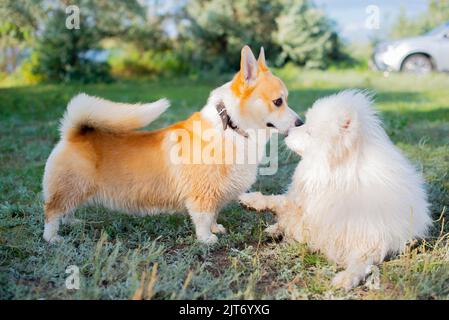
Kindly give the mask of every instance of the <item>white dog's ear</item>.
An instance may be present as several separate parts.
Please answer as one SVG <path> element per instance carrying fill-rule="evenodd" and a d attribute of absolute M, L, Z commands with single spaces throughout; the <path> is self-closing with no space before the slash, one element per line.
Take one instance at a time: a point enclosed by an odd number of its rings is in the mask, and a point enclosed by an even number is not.
<path fill-rule="evenodd" d="M 258 64 L 256 59 L 254 55 L 249 46 L 246 45 L 242 48 L 241 53 L 241 63 L 240 70 L 243 74 L 244 80 L 248 85 L 252 85 L 254 83 L 258 76 Z"/>
<path fill-rule="evenodd" d="M 339 125 L 340 133 L 345 134 L 347 134 L 356 130 L 357 122 L 357 113 L 352 110 L 345 110 L 347 111 L 341 113 L 338 121 Z"/>
<path fill-rule="evenodd" d="M 349 117 L 345 117 L 345 118 L 341 125 L 341 129 L 344 130 L 348 130 L 351 126 L 352 119 Z"/>
<path fill-rule="evenodd" d="M 353 144 L 357 139 L 359 135 L 357 125 L 358 127 L 357 115 L 354 113 L 349 112 L 351 113 L 346 114 L 340 119 L 339 126 L 339 130 L 343 145 L 346 147 L 351 147 Z"/>

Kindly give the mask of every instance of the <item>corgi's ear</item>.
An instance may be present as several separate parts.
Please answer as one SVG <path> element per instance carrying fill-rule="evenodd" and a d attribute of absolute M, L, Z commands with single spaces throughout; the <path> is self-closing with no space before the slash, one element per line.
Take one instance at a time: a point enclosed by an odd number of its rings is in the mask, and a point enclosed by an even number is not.
<path fill-rule="evenodd" d="M 241 63 L 240 68 L 243 75 L 244 79 L 245 82 L 250 85 L 254 83 L 254 82 L 257 78 L 258 74 L 258 65 L 256 59 L 249 46 L 245 45 L 242 49 L 241 54 Z"/>
<path fill-rule="evenodd" d="M 262 46 L 260 49 L 260 52 L 258 58 L 258 65 L 261 71 L 268 71 L 268 69 L 266 65 L 266 63 L 264 49 Z"/>

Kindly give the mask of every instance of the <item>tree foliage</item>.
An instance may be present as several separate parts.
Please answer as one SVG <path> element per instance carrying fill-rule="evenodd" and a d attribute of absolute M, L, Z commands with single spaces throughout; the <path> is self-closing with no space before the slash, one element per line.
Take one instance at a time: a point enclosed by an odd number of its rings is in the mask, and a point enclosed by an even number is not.
<path fill-rule="evenodd" d="M 324 68 L 333 61 L 342 57 L 340 41 L 334 30 L 333 22 L 314 6 L 311 0 L 188 0 L 177 4 L 172 12 L 157 12 L 162 0 L 79 0 L 74 3 L 67 0 L 2 0 L 0 8 L 0 39 L 9 46 L 22 45 L 33 52 L 24 70 L 35 72 L 40 78 L 53 81 L 62 81 L 106 79 L 108 66 L 89 58 L 88 54 L 105 45 L 112 51 L 111 62 L 118 63 L 113 70 L 122 75 L 182 72 L 205 69 L 228 71 L 238 67 L 241 47 L 248 44 L 256 50 L 263 45 L 267 49 L 270 62 L 278 67 L 290 61 L 300 66 Z M 73 4 L 80 8 L 80 29 L 67 29 L 65 23 L 66 7 Z M 166 22 L 171 23 L 174 33 L 170 37 Z"/>
<path fill-rule="evenodd" d="M 276 19 L 276 30 L 273 34 L 274 42 L 281 48 L 277 63 L 281 64 L 289 60 L 301 65 L 309 67 L 324 67 L 331 61 L 337 59 L 341 56 L 339 39 L 334 31 L 333 22 L 326 18 L 323 12 L 315 9 L 310 3 L 306 1 L 286 0 L 280 15 Z"/>
<path fill-rule="evenodd" d="M 27 64 L 27 70 L 31 70 L 45 80 L 56 81 L 70 81 L 77 80 L 86 81 L 103 80 L 107 78 L 108 68 L 107 63 L 95 61 L 89 54 L 98 49 L 102 39 L 115 38 L 123 42 L 130 42 L 142 50 L 150 48 L 167 48 L 160 22 L 157 18 L 148 19 L 146 8 L 137 0 L 124 1 L 116 0 L 77 0 L 76 5 L 80 11 L 80 28 L 66 28 L 66 21 L 68 15 L 65 10 L 72 2 L 64 0 L 33 0 L 29 1 L 19 0 L 5 0 L 0 9 L 0 17 L 4 19 L 0 26 L 0 34 L 4 40 L 6 35 L 20 42 L 27 38 L 32 38 L 28 45 L 34 53 L 28 62 L 32 64 L 31 69 Z"/>
<path fill-rule="evenodd" d="M 243 45 L 248 44 L 256 48 L 264 45 L 268 51 L 272 61 L 277 65 L 281 65 L 289 61 L 302 65 L 313 67 L 325 67 L 333 58 L 338 56 L 340 51 L 340 44 L 334 31 L 332 22 L 308 0 L 238 0 L 234 1 L 220 0 L 191 0 L 185 8 L 185 16 L 181 22 L 180 33 L 184 47 L 184 54 L 190 55 L 190 61 L 213 68 L 225 69 L 238 67 L 239 52 Z"/>
<path fill-rule="evenodd" d="M 428 10 L 414 18 L 407 17 L 406 8 L 401 8 L 401 11 L 395 23 L 392 27 L 390 34 L 392 38 L 396 39 L 411 36 L 421 35 L 446 22 L 449 21 L 449 0 L 428 0 Z"/>
<path fill-rule="evenodd" d="M 33 36 L 39 25 L 38 21 L 43 15 L 43 11 L 39 4 L 40 1 L 33 0 L 27 1 L 20 0 L 16 1 L 10 0 L 2 0 L 0 3 L 0 72 L 15 69 L 19 63 L 20 56 L 23 49 L 31 44 Z"/>
<path fill-rule="evenodd" d="M 42 75 L 45 80 L 52 81 L 61 81 L 65 82 L 74 81 L 78 81 L 89 82 L 108 79 L 108 65 L 104 62 L 99 62 L 92 59 L 87 54 L 93 52 L 100 39 L 100 35 L 94 27 L 84 26 L 79 29 L 67 29 L 65 25 L 66 17 L 65 11 L 59 10 L 53 12 L 45 27 L 45 32 L 38 39 L 34 54 L 37 56 L 36 63 L 32 71 L 37 74 Z"/>

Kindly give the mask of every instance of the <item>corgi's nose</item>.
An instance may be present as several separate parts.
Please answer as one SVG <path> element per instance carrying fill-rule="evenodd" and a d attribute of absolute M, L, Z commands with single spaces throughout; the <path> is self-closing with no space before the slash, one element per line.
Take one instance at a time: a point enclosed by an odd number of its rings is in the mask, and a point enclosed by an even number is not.
<path fill-rule="evenodd" d="M 298 127 L 304 124 L 303 121 L 299 118 L 297 118 L 295 122 L 295 127 Z"/>

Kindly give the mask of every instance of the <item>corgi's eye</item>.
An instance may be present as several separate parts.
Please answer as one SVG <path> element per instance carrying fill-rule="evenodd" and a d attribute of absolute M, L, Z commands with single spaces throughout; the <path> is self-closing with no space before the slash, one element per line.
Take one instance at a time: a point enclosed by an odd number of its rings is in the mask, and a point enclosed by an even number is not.
<path fill-rule="evenodd" d="M 278 107 L 279 107 L 283 104 L 283 100 L 282 98 L 278 98 L 278 99 L 273 100 L 274 105 Z"/>

